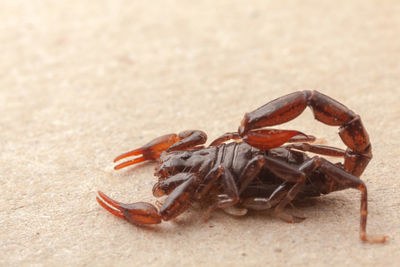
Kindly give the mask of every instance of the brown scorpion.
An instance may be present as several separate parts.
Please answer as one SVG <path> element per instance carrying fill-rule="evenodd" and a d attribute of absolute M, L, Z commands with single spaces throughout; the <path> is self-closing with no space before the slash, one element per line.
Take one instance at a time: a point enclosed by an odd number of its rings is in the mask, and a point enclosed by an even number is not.
<path fill-rule="evenodd" d="M 153 189 L 153 195 L 157 197 L 169 195 L 159 208 L 149 203 L 141 202 L 126 204 L 115 201 L 99 191 L 96 199 L 101 206 L 116 216 L 136 225 L 156 224 L 173 219 L 189 208 L 191 202 L 212 198 L 215 202 L 206 210 L 205 219 L 214 209 L 235 207 L 247 209 L 264 210 L 273 208 L 274 214 L 284 221 L 292 223 L 301 221 L 305 218 L 287 213 L 284 209 L 292 200 L 318 196 L 353 187 L 361 192 L 360 229 L 360 237 L 362 241 L 384 243 L 388 236 L 370 236 L 366 234 L 367 214 L 367 187 L 360 177 L 372 157 L 371 146 L 368 135 L 359 116 L 342 104 L 327 96 L 316 91 L 300 91 L 278 98 L 245 115 L 237 132 L 229 132 L 216 139 L 207 147 L 203 146 L 207 138 L 204 132 L 197 130 L 184 131 L 178 134 L 170 134 L 159 137 L 139 148 L 118 156 L 113 162 L 132 156 L 136 158 L 117 165 L 114 169 L 119 169 L 148 160 L 158 160 L 155 175 L 159 178 Z M 347 148 L 346 150 L 328 146 L 308 144 L 316 138 L 294 130 L 267 129 L 263 128 L 288 122 L 302 113 L 307 106 L 313 111 L 315 119 L 331 126 L 340 126 L 339 134 Z M 344 163 L 333 163 L 320 156 L 309 157 L 305 152 L 329 156 L 344 157 Z"/>

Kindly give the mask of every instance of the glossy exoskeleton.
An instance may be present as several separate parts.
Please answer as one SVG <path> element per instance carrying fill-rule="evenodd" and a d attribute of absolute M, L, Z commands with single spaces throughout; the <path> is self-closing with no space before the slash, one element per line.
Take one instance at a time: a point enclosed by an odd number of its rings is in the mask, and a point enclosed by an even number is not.
<path fill-rule="evenodd" d="M 302 221 L 304 218 L 287 213 L 283 210 L 292 200 L 308 197 L 314 197 L 353 187 L 361 192 L 360 238 L 364 241 L 373 242 L 386 242 L 387 236 L 372 237 L 366 234 L 367 210 L 367 189 L 360 177 L 372 157 L 371 146 L 368 135 L 359 116 L 345 106 L 329 97 L 316 91 L 300 91 L 278 98 L 245 115 L 237 132 L 229 132 L 214 140 L 208 147 L 204 147 L 207 137 L 204 132 L 196 130 L 185 131 L 178 134 L 169 134 L 157 138 L 142 147 L 118 156 L 114 162 L 130 156 L 137 157 L 114 167 L 118 169 L 148 160 L 159 161 L 155 174 L 159 179 L 153 188 L 153 195 L 157 197 L 168 195 L 162 206 L 158 208 L 150 203 L 142 202 L 127 204 L 114 201 L 99 190 L 97 200 L 101 206 L 113 214 L 136 225 L 157 224 L 174 218 L 186 210 L 192 201 L 215 200 L 204 215 L 206 219 L 215 208 L 226 209 L 232 207 L 260 210 L 273 208 L 274 214 L 283 220 L 292 223 Z M 307 106 L 311 107 L 316 120 L 332 126 L 339 126 L 339 135 L 347 147 L 347 150 L 326 146 L 308 144 L 316 138 L 294 130 L 265 129 L 265 127 L 281 124 L 296 118 Z M 344 163 L 333 163 L 320 156 L 309 157 L 304 151 L 322 155 L 344 157 Z"/>

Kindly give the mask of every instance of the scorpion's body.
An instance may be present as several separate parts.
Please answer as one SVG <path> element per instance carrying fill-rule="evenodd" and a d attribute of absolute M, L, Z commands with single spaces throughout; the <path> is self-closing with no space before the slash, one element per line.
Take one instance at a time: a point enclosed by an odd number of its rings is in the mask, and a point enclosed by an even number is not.
<path fill-rule="evenodd" d="M 261 150 L 251 146 L 243 142 L 231 142 L 196 150 L 163 152 L 160 157 L 160 163 L 156 170 L 155 176 L 158 176 L 161 182 L 172 175 L 180 173 L 194 173 L 199 181 L 198 187 L 196 191 L 201 191 L 203 186 L 202 181 L 210 171 L 219 167 L 230 171 L 237 187 L 240 188 L 241 184 L 241 179 L 249 161 L 257 157 L 270 157 L 289 165 L 297 169 L 311 158 L 305 153 L 282 147 L 266 150 Z M 266 205 L 251 205 L 245 201 L 254 198 L 262 198 L 269 199 L 279 189 L 281 189 L 281 197 L 292 187 L 294 183 L 287 182 L 278 176 L 265 165 L 263 165 L 256 178 L 251 181 L 240 194 L 241 198 L 237 205 L 244 205 L 248 208 L 259 209 L 265 209 L 274 207 L 280 199 L 275 200 Z M 345 188 L 317 169 L 315 169 L 308 177 L 301 190 L 296 196 L 296 198 L 315 197 Z M 223 183 L 224 179 L 218 179 L 213 185 L 207 197 L 214 196 L 219 193 L 223 194 Z M 155 187 L 160 186 L 158 182 Z"/>
<path fill-rule="evenodd" d="M 203 146 L 207 139 L 206 133 L 198 130 L 185 131 L 178 134 L 170 134 L 159 137 L 139 148 L 118 156 L 115 162 L 127 157 L 137 157 L 117 165 L 114 169 L 119 169 L 148 160 L 154 160 L 158 162 L 155 175 L 159 178 L 153 189 L 153 195 L 157 197 L 168 195 L 162 206 L 157 207 L 150 203 L 140 202 L 129 204 L 120 203 L 99 192 L 97 199 L 100 205 L 113 214 L 136 225 L 155 224 L 175 218 L 189 207 L 192 201 L 208 199 L 214 201 L 205 214 L 207 219 L 213 209 L 224 209 L 234 207 L 261 210 L 273 208 L 276 215 L 283 220 L 292 223 L 305 219 L 287 213 L 283 210 L 293 199 L 318 196 L 342 189 L 353 188 L 361 191 L 360 230 L 360 240 L 371 242 L 385 242 L 387 237 L 371 237 L 366 234 L 367 210 L 367 189 L 360 177 L 373 155 L 368 134 L 361 121 L 360 116 L 337 101 L 316 91 L 300 91 L 278 98 L 245 115 L 237 132 L 229 132 L 216 139 L 207 147 Z M 306 107 L 310 107 L 316 120 L 331 126 L 339 126 L 339 134 L 347 149 L 345 150 L 334 147 L 308 144 L 316 138 L 294 130 L 281 130 L 264 128 L 290 121 L 302 113 Z M 344 158 L 344 162 L 335 164 L 317 155 L 324 155 Z M 310 158 L 305 152 L 318 154 Z"/>

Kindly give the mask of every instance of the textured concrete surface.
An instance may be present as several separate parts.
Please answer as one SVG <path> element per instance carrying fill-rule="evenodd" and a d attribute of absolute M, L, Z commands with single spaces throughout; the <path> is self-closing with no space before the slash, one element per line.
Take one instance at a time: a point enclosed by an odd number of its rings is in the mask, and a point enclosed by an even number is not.
<path fill-rule="evenodd" d="M 0 11 L 0 148 L 0 265 L 126 265 L 267 266 L 395 266 L 400 260 L 400 151 L 400 1 L 394 1 L 167 1 L 44 1 L 2 0 Z M 236 130 L 244 113 L 284 94 L 303 89 L 316 89 L 337 99 L 361 115 L 372 141 L 374 157 L 362 177 L 369 189 L 369 234 L 388 234 L 392 237 L 385 245 L 362 244 L 358 238 L 360 194 L 354 190 L 347 190 L 299 204 L 295 208 L 308 217 L 303 223 L 293 225 L 285 223 L 268 213 L 252 213 L 242 218 L 236 218 L 219 211 L 206 224 L 200 220 L 203 210 L 195 208 L 173 221 L 148 229 L 137 228 L 107 213 L 95 201 L 96 191 L 100 189 L 116 199 L 126 202 L 155 200 L 151 193 L 154 165 L 149 164 L 114 172 L 112 160 L 116 155 L 138 146 L 159 135 L 189 129 L 203 129 L 211 140 L 224 132 Z M 300 130 L 318 136 L 324 143 L 343 147 L 335 129 L 314 121 L 308 110 L 296 120 L 281 127 Z"/>

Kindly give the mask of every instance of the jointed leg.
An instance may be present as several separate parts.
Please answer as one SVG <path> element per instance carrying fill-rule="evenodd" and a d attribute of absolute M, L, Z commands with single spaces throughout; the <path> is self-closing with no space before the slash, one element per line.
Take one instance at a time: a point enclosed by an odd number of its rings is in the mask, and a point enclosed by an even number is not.
<path fill-rule="evenodd" d="M 242 173 L 238 179 L 239 189 L 239 194 L 241 194 L 247 187 L 258 175 L 264 165 L 265 161 L 264 157 L 265 156 L 259 155 L 248 162 Z"/>
<path fill-rule="evenodd" d="M 194 174 L 190 173 L 185 173 L 189 178 L 184 182 L 175 188 L 172 192 L 167 198 L 161 208 L 159 213 L 163 220 L 167 221 L 176 217 L 186 210 L 190 206 L 190 202 L 193 197 L 193 194 L 198 183 L 198 179 Z"/>
<path fill-rule="evenodd" d="M 335 157 L 344 157 L 346 152 L 344 150 L 337 148 L 328 146 L 318 145 L 313 145 L 306 143 L 300 143 L 296 144 L 290 144 L 283 147 L 290 149 L 293 149 L 310 152 L 321 155 L 323 155 Z"/>
<path fill-rule="evenodd" d="M 211 142 L 210 146 L 217 146 L 227 141 L 232 140 L 241 140 L 242 137 L 236 132 L 228 132 L 219 137 L 212 142 Z"/>
<path fill-rule="evenodd" d="M 326 173 L 330 177 L 343 186 L 353 188 L 359 190 L 361 193 L 360 221 L 360 236 L 361 240 L 368 242 L 375 243 L 382 243 L 386 242 L 387 236 L 376 236 L 374 237 L 367 235 L 366 231 L 367 217 L 368 213 L 367 208 L 367 190 L 366 186 L 362 180 L 355 176 L 349 173 L 328 161 L 322 158 L 321 159 L 321 164 L 320 169 Z"/>
<path fill-rule="evenodd" d="M 239 198 L 239 193 L 233 176 L 229 169 L 224 169 L 224 171 L 220 178 L 223 179 L 223 185 L 224 193 L 221 197 L 223 198 L 219 200 L 215 203 L 216 204 L 211 205 L 205 213 L 203 217 L 204 220 L 208 220 L 209 217 L 212 211 L 218 208 L 227 208 L 233 206 L 238 202 Z"/>
<path fill-rule="evenodd" d="M 209 146 L 215 146 L 219 145 L 224 142 L 228 141 L 233 140 L 237 141 L 242 140 L 252 146 L 265 150 L 281 146 L 282 145 L 287 142 L 311 142 L 315 140 L 315 136 L 307 135 L 301 132 L 292 130 L 268 129 L 263 129 L 261 130 L 256 130 L 249 132 L 244 136 L 240 136 L 238 132 L 229 132 L 224 134 L 213 141 Z"/>
<path fill-rule="evenodd" d="M 315 157 L 302 164 L 297 170 L 288 164 L 272 158 L 265 157 L 267 165 L 271 171 L 281 178 L 288 182 L 295 183 L 283 199 L 279 203 L 275 208 L 274 212 L 278 216 L 283 220 L 291 223 L 298 222 L 305 218 L 295 216 L 288 214 L 283 211 L 287 204 L 288 204 L 293 200 L 303 187 L 306 177 L 306 175 L 310 173 L 318 167 L 319 163 L 319 158 Z"/>
<path fill-rule="evenodd" d="M 353 188 L 361 191 L 360 230 L 360 237 L 363 241 L 377 243 L 382 243 L 386 241 L 387 237 L 385 236 L 371 237 L 366 234 L 367 213 L 367 189 L 363 181 L 334 164 L 323 158 L 319 157 L 314 157 L 299 167 L 299 172 L 310 175 L 316 168 L 318 168 L 335 182 L 331 184 L 331 191 L 335 191 L 335 187 L 348 188 Z M 290 190 L 283 200 L 276 206 L 275 211 L 281 219 L 291 222 L 295 222 L 293 217 L 282 212 L 285 206 L 293 200 L 298 192 L 300 191 L 304 181 L 300 176 L 297 182 Z M 276 174 L 284 179 L 290 176 Z M 285 180 L 290 181 L 290 178 Z"/>
<path fill-rule="evenodd" d="M 249 161 L 242 174 L 238 179 L 239 189 L 237 186 L 234 178 L 232 174 L 228 169 L 224 169 L 218 178 L 223 179 L 223 186 L 224 194 L 220 195 L 220 199 L 214 205 L 210 206 L 204 216 L 204 219 L 207 220 L 210 214 L 214 209 L 219 208 L 228 208 L 233 206 L 238 203 L 240 195 L 247 186 L 259 173 L 264 163 L 263 155 L 262 157 L 261 155 Z"/>
<path fill-rule="evenodd" d="M 194 176 L 187 173 L 178 173 L 156 183 L 153 187 L 153 195 L 156 197 L 160 197 L 166 195 L 168 195 L 180 185 L 193 177 Z"/>
<path fill-rule="evenodd" d="M 285 182 L 277 188 L 275 190 L 268 198 L 263 197 L 249 198 L 245 198 L 241 203 L 242 206 L 246 208 L 257 210 L 265 210 L 270 209 L 276 206 L 287 194 L 290 188 L 289 184 Z"/>
<path fill-rule="evenodd" d="M 269 170 L 282 179 L 293 185 L 289 190 L 288 188 L 289 184 L 285 184 L 284 187 L 279 188 L 271 195 L 269 199 L 254 199 L 247 203 L 247 205 L 252 205 L 257 208 L 265 208 L 273 203 L 271 201 L 281 200 L 275 208 L 275 214 L 283 220 L 293 223 L 294 222 L 299 222 L 305 218 L 298 217 L 285 213 L 284 209 L 296 196 L 300 191 L 305 181 L 307 175 L 316 169 L 321 164 L 320 157 L 315 157 L 305 162 L 297 169 L 289 164 L 268 156 L 265 156 L 260 159 Z M 281 192 L 286 192 L 285 196 L 283 197 Z"/>

